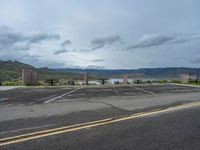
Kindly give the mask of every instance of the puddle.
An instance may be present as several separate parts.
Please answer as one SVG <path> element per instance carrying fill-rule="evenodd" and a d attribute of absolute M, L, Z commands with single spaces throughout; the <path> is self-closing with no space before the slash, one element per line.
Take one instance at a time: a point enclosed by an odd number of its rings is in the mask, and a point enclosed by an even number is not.
<path fill-rule="evenodd" d="M 0 96 L 0 102 L 3 101 L 7 100 L 9 98 L 1 98 Z"/>

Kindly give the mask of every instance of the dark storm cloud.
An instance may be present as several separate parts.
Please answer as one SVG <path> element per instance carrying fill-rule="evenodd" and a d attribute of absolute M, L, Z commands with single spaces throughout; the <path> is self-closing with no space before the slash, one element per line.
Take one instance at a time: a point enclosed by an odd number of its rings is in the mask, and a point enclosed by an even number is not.
<path fill-rule="evenodd" d="M 73 43 L 69 40 L 65 40 L 62 44 L 61 42 L 61 46 L 64 47 L 72 44 Z"/>
<path fill-rule="evenodd" d="M 61 49 L 57 50 L 53 53 L 56 55 L 68 52 L 71 52 L 68 50 L 64 49 Z"/>
<path fill-rule="evenodd" d="M 57 34 L 49 34 L 41 32 L 35 32 L 27 33 L 15 32 L 13 29 L 6 26 L 0 26 L 0 50 L 28 50 L 31 48 L 31 44 L 34 44 L 39 43 L 43 41 L 49 40 L 53 40 L 60 39 L 60 36 Z"/>
<path fill-rule="evenodd" d="M 180 35 L 174 34 L 170 35 L 158 34 L 147 34 L 143 36 L 139 41 L 132 45 L 127 48 L 127 50 L 133 50 L 139 48 L 144 48 L 156 46 L 160 46 L 166 44 L 180 44 L 195 40 L 199 40 L 200 38 L 200 34 L 190 34 L 184 35 L 178 34 Z"/>

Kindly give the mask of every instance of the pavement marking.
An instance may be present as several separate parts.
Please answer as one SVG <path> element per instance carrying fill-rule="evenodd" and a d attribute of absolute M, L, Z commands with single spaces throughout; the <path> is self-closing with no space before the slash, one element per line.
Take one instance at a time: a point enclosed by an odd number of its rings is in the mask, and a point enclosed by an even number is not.
<path fill-rule="evenodd" d="M 87 94 L 83 93 L 78 93 L 74 94 L 70 94 L 67 96 L 85 96 Z"/>
<path fill-rule="evenodd" d="M 66 126 L 62 127 L 56 128 L 45 130 L 34 132 L 20 135 L 9 137 L 0 139 L 0 142 L 8 140 L 13 140 L 19 138 L 23 138 L 29 136 L 34 136 L 40 134 L 52 132 L 61 130 L 66 129 L 72 128 L 80 126 L 84 126 L 85 125 L 97 123 L 107 121 L 112 119 L 113 118 L 108 118 L 106 119 L 105 119 L 94 121 L 89 122 L 85 123 L 78 124 Z M 2 146 L 1 144 L 3 143 L 0 143 L 0 146 Z"/>
<path fill-rule="evenodd" d="M 0 132 L 0 134 L 5 134 L 18 132 L 22 131 L 29 130 L 37 129 L 47 127 L 53 126 L 56 124 L 48 124 L 50 125 L 45 125 L 32 127 L 19 129 L 6 131 Z"/>
<path fill-rule="evenodd" d="M 103 92 L 107 92 L 108 90 L 108 92 L 112 91 L 112 88 L 107 89 L 106 87 L 106 89 L 102 89 L 102 87 L 100 90 L 100 88 L 98 89 L 93 90 L 95 89 L 87 89 L 88 92 L 99 92 L 99 91 Z"/>
<path fill-rule="evenodd" d="M 51 99 L 44 102 L 44 103 L 48 103 L 58 99 L 69 94 L 70 94 L 83 88 L 84 87 L 80 87 L 80 88 L 75 89 L 66 93 Z"/>
<path fill-rule="evenodd" d="M 135 87 L 134 88 L 140 91 L 147 92 L 145 93 L 156 95 L 156 93 L 146 90 L 144 90 L 144 89 L 133 86 L 129 86 L 131 87 Z"/>
<path fill-rule="evenodd" d="M 200 86 L 198 85 L 187 84 L 173 83 L 169 83 L 167 84 L 173 85 L 187 87 L 193 87 L 200 88 Z"/>
<path fill-rule="evenodd" d="M 119 117 L 109 118 L 101 120 L 94 121 L 86 123 L 79 124 L 73 125 L 57 128 L 46 130 L 35 132 L 30 133 L 28 134 L 24 134 L 16 136 L 4 138 L 0 139 L 0 146 L 3 146 L 18 143 L 35 139 L 51 136 L 61 134 L 70 132 L 77 131 L 84 129 L 106 125 L 115 123 L 139 118 L 148 117 L 165 113 L 170 112 L 187 109 L 194 107 L 200 107 L 200 102 L 192 102 L 190 103 L 184 104 L 167 108 L 166 109 L 158 110 L 158 109 L 151 111 L 146 112 L 142 112 L 134 114 L 127 116 L 123 116 Z"/>
<path fill-rule="evenodd" d="M 0 86 L 0 91 L 4 91 L 11 90 L 22 87 L 24 86 Z"/>
<path fill-rule="evenodd" d="M 128 95 L 132 95 L 134 94 L 130 92 L 126 92 L 123 94 Z"/>

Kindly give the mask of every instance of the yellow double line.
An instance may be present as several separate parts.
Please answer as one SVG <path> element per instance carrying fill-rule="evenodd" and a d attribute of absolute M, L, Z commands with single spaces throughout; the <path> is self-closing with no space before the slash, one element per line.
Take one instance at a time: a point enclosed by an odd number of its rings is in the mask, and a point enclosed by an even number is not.
<path fill-rule="evenodd" d="M 191 103 L 184 104 L 177 106 L 171 107 L 161 110 L 153 110 L 155 111 L 137 113 L 132 115 L 126 116 L 117 117 L 113 118 L 109 118 L 101 120 L 95 121 L 79 124 L 67 126 L 46 130 L 35 132 L 24 134 L 19 135 L 5 138 L 0 139 L 0 146 L 3 146 L 31 140 L 49 136 L 56 135 L 69 132 L 77 131 L 83 129 L 95 127 L 110 124 L 125 121 L 127 120 L 139 118 L 151 116 L 169 112 L 174 111 L 185 109 L 197 106 L 200 106 L 200 102 L 193 102 Z"/>

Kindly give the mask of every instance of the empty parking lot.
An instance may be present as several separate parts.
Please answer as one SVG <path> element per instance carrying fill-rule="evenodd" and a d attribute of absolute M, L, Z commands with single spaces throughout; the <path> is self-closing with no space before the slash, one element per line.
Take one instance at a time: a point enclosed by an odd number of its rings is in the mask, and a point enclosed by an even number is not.
<path fill-rule="evenodd" d="M 113 142 L 118 141 L 120 149 L 129 149 L 132 147 L 145 148 L 148 143 L 151 149 L 161 148 L 166 139 L 169 143 L 168 148 L 177 142 L 182 142 L 182 137 L 186 138 L 186 143 L 182 145 L 182 148 L 186 147 L 189 140 L 188 134 L 192 134 L 194 130 L 198 130 L 199 124 L 197 114 L 199 114 L 200 88 L 190 86 L 166 84 L 151 84 L 147 85 L 128 85 L 106 86 L 95 86 L 47 87 L 24 87 L 8 90 L 0 91 L 0 136 L 2 140 L 0 143 L 0 148 L 5 149 L 80 149 L 81 146 L 84 149 L 112 149 L 117 147 Z M 157 139 L 151 139 L 157 134 L 162 131 L 164 134 L 168 134 L 164 140 L 162 136 Z M 148 113 L 152 111 L 160 115 L 152 116 Z M 182 123 L 182 128 L 178 127 L 177 121 Z M 141 144 L 138 145 L 139 140 L 136 136 L 141 138 Z M 135 115 L 140 119 L 135 119 L 131 115 Z M 198 134 L 194 134 L 195 138 L 199 139 Z M 174 133 L 178 138 L 172 139 Z M 109 137 L 113 139 L 104 140 L 105 137 Z M 179 132 L 185 132 L 181 136 Z M 192 131 L 187 130 L 193 127 Z M 105 142 L 99 145 L 102 140 Z M 26 136 L 26 134 L 31 134 L 31 136 Z M 12 138 L 18 136 L 22 136 L 18 138 Z M 172 134 L 168 133 L 171 129 Z M 198 120 L 195 123 L 193 119 Z M 157 142 L 160 138 L 161 142 Z M 164 127 L 164 130 L 159 130 Z M 145 135 L 150 136 L 145 138 Z M 152 142 L 150 145 L 148 141 Z M 139 118 L 137 115 L 139 112 Z M 168 128 L 164 125 L 166 124 Z M 197 143 L 192 143 L 197 145 Z"/>
<path fill-rule="evenodd" d="M 194 87 L 182 86 L 176 85 L 164 84 L 162 85 L 133 85 L 113 86 L 109 86 L 89 87 L 85 86 L 75 87 L 48 87 L 44 88 L 40 87 L 27 87 L 14 89 L 12 90 L 0 91 L 0 97 L 1 99 L 0 104 L 16 104 L 25 103 L 29 104 L 42 103 L 48 102 L 48 100 L 55 102 L 60 99 L 66 99 L 93 98 L 111 97 L 116 96 L 139 96 L 151 94 L 149 95 L 171 94 L 175 94 L 195 92 L 200 92 L 200 88 Z"/>

